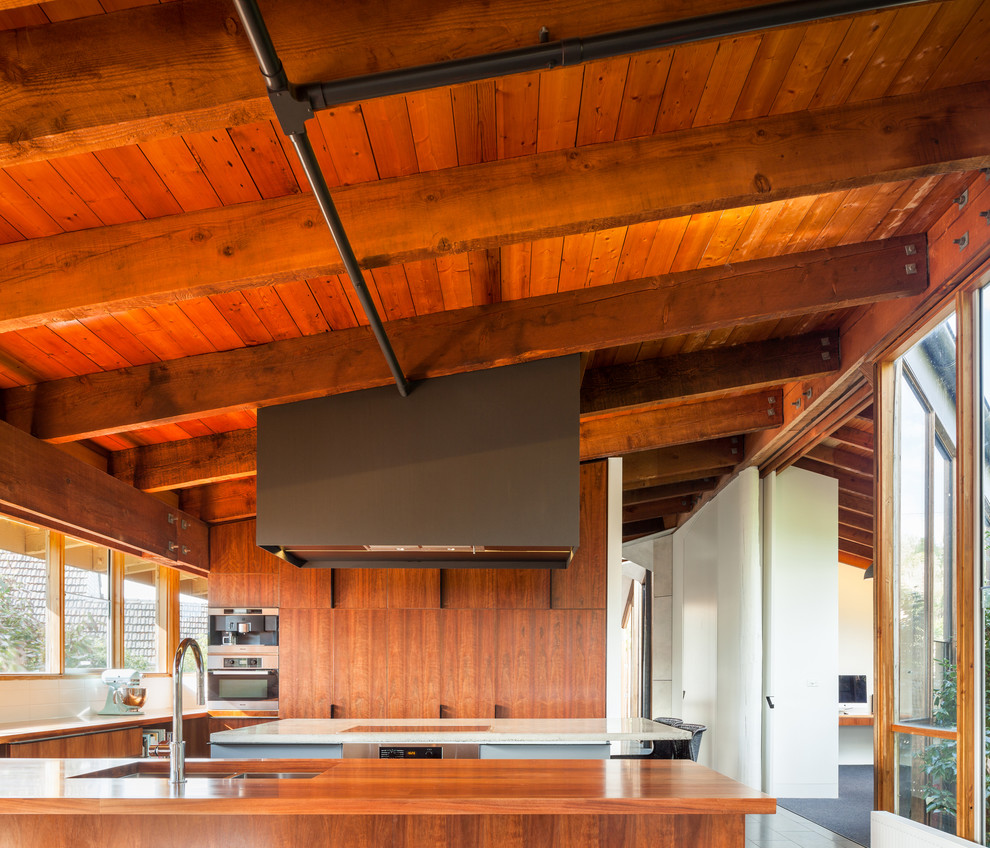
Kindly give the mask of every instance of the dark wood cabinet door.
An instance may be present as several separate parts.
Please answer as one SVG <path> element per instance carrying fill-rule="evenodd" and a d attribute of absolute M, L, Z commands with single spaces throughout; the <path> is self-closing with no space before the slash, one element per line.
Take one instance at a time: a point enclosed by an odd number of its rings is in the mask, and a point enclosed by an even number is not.
<path fill-rule="evenodd" d="M 330 718 L 333 688 L 333 611 L 328 609 L 284 609 L 280 610 L 280 629 L 279 718 Z"/>

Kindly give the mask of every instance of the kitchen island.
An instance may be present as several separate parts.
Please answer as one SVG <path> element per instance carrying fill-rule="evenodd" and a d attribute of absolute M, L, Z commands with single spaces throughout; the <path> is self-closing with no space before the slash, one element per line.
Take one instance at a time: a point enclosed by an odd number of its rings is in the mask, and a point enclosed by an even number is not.
<path fill-rule="evenodd" d="M 439 846 L 572 846 L 576 848 L 617 848 L 623 846 L 687 848 L 744 848 L 744 814 L 775 812 L 775 800 L 691 761 L 637 760 L 532 761 L 477 760 L 396 761 L 392 760 L 188 761 L 188 781 L 179 788 L 167 783 L 167 763 L 153 760 L 38 760 L 9 761 L 0 770 L 0 847 L 37 848 L 70 844 L 75 848 L 121 844 L 259 848 L 272 845 Z M 205 774 L 254 774 L 252 779 L 209 777 Z M 296 779 L 275 779 L 276 772 L 308 776 Z"/>
<path fill-rule="evenodd" d="M 404 750 L 418 749 L 418 756 L 428 755 L 424 749 L 442 748 L 443 758 L 520 759 L 609 759 L 612 742 L 648 744 L 658 740 L 686 740 L 692 737 L 690 732 L 641 718 L 590 719 L 287 719 L 213 733 L 211 737 L 212 756 L 233 758 L 292 757 L 338 758 L 342 756 L 379 758 L 379 748 L 387 748 L 397 754 Z"/>

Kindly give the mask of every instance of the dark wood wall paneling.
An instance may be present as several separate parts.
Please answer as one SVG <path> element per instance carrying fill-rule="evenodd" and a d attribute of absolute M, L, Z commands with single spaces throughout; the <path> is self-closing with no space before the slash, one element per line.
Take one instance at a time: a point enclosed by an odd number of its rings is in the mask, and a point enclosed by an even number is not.
<path fill-rule="evenodd" d="M 210 605 L 280 606 L 280 717 L 381 717 L 589 717 L 605 715 L 606 514 L 607 464 L 599 460 L 581 466 L 581 538 L 571 564 L 563 571 L 516 569 L 294 569 L 255 546 L 253 520 L 213 527 L 211 533 Z"/>

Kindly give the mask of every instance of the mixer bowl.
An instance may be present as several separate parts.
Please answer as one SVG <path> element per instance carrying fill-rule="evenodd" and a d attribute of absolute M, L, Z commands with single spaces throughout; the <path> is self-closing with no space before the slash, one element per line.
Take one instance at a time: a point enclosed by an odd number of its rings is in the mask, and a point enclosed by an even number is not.
<path fill-rule="evenodd" d="M 124 706 L 139 708 L 143 706 L 146 700 L 147 695 L 147 691 L 145 687 L 126 687 L 122 690 L 121 701 Z"/>

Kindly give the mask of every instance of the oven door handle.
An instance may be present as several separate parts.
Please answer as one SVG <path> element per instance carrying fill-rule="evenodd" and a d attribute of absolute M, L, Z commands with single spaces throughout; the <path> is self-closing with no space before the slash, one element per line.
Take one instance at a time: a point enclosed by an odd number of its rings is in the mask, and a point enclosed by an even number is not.
<path fill-rule="evenodd" d="M 260 669 L 258 670 L 209 670 L 207 675 L 222 676 L 242 676 L 251 675 L 255 676 L 273 674 L 277 669 Z"/>

